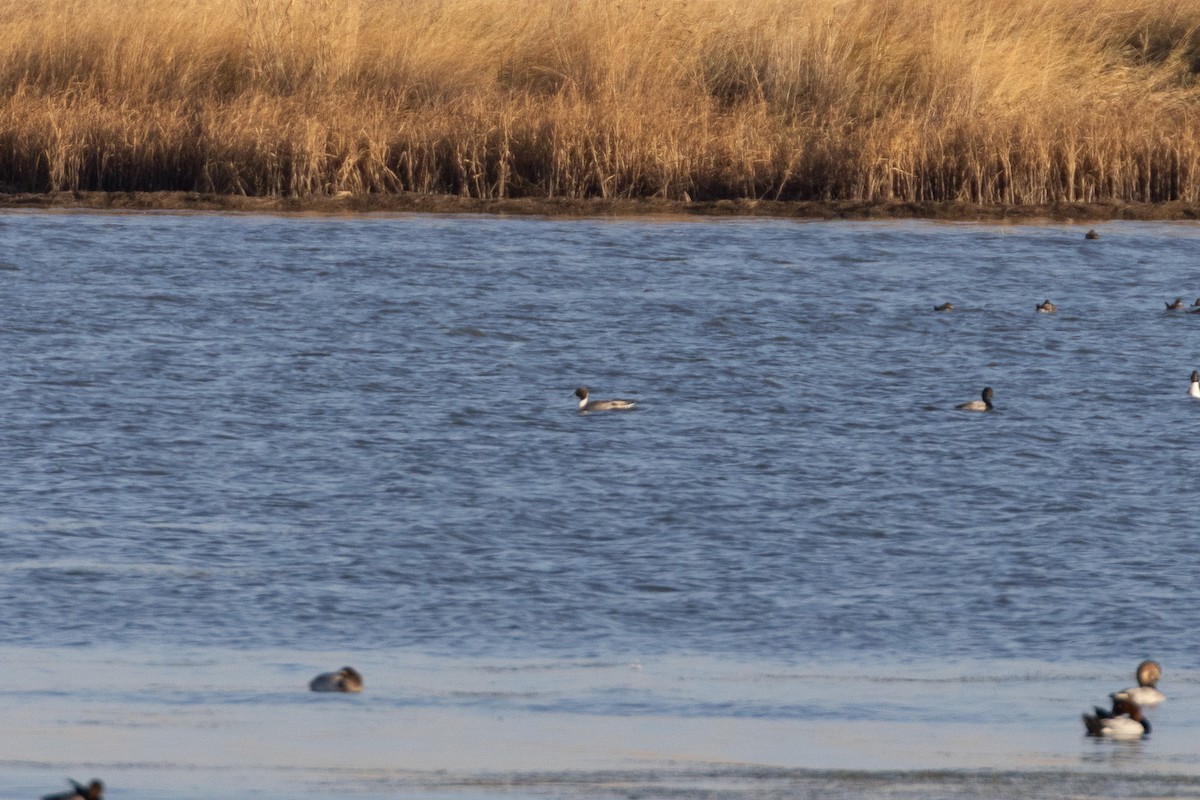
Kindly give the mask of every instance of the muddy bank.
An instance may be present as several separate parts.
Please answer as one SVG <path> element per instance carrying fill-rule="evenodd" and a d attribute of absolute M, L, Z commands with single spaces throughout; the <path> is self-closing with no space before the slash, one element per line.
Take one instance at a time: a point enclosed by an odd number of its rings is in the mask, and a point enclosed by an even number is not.
<path fill-rule="evenodd" d="M 1183 203 L 1132 204 L 1128 203 L 1073 203 L 1046 205 L 1006 205 L 953 203 L 867 202 L 786 202 L 762 200 L 725 200 L 705 202 L 686 202 L 657 199 L 625 200 L 553 198 L 486 199 L 411 193 L 292 197 L 256 197 L 185 192 L 58 192 L 0 194 L 0 208 L 83 209 L 126 211 L 218 211 L 262 213 L 416 213 L 536 215 L 566 217 L 702 216 L 707 217 L 787 217 L 803 219 L 929 219 L 951 221 L 1016 222 L 1099 222 L 1111 220 L 1200 220 L 1200 205 Z"/>

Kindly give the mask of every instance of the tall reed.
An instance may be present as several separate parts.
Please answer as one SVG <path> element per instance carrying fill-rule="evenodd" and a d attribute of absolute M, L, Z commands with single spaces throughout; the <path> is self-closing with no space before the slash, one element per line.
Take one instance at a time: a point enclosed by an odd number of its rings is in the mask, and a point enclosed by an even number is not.
<path fill-rule="evenodd" d="M 0 0 L 0 190 L 180 190 L 257 195 L 416 192 L 480 197 L 665 197 L 1004 203 L 1200 200 L 1200 0 L 169 0 Z"/>

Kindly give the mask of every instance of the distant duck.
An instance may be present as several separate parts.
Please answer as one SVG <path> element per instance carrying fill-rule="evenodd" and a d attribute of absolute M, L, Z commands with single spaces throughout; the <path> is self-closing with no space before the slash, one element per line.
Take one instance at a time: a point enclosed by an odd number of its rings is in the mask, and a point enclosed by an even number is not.
<path fill-rule="evenodd" d="M 1191 381 L 1189 391 L 1189 395 L 1194 398 L 1200 399 L 1200 372 L 1194 370 L 1190 379 Z"/>
<path fill-rule="evenodd" d="M 587 387 L 581 386 L 575 390 L 574 395 L 579 398 L 578 408 L 581 413 L 621 410 L 629 410 L 634 408 L 637 401 L 621 399 L 614 399 L 599 401 L 589 400 L 589 391 Z"/>
<path fill-rule="evenodd" d="M 985 387 L 982 391 L 980 400 L 975 400 L 957 405 L 957 409 L 972 411 L 989 411 L 993 410 L 993 391 L 991 387 Z"/>
<path fill-rule="evenodd" d="M 1041 313 L 1056 313 L 1057 309 L 1056 305 L 1052 303 L 1047 299 L 1042 302 L 1043 303 L 1036 306 L 1036 310 Z"/>
<path fill-rule="evenodd" d="M 310 689 L 315 692 L 334 692 L 357 693 L 363 690 L 363 677 L 352 667 L 347 666 L 336 672 L 320 674 L 310 682 Z"/>
<path fill-rule="evenodd" d="M 1165 303 L 1166 309 L 1168 311 L 1182 310 L 1184 307 L 1183 303 L 1182 298 L 1176 298 L 1173 303 Z"/>
<path fill-rule="evenodd" d="M 1090 229 L 1085 235 L 1085 239 L 1090 240 L 1096 240 L 1100 238 L 1099 234 L 1093 229 Z"/>
<path fill-rule="evenodd" d="M 1193 304 L 1193 306 L 1189 309 L 1188 309 L 1190 313 L 1200 313 L 1200 297 Z"/>
<path fill-rule="evenodd" d="M 954 311 L 954 306 L 950 302 L 946 302 L 942 304 L 934 307 L 934 311 L 944 312 Z"/>
<path fill-rule="evenodd" d="M 1155 687 L 1161 677 L 1162 671 L 1160 666 L 1156 661 L 1146 660 L 1139 664 L 1135 674 L 1139 685 L 1110 695 L 1115 700 L 1122 698 L 1127 699 L 1135 703 L 1139 706 L 1151 706 L 1159 704 L 1166 699 L 1164 694 Z"/>
<path fill-rule="evenodd" d="M 1116 738 L 1139 738 L 1150 733 L 1151 727 L 1149 721 L 1143 718 L 1140 707 L 1132 700 L 1115 693 L 1111 713 L 1098 707 L 1094 709 L 1095 713 L 1081 715 L 1089 736 Z"/>
<path fill-rule="evenodd" d="M 42 800 L 101 800 L 104 788 L 102 782 L 94 779 L 88 785 L 84 786 L 73 780 L 68 779 L 73 787 L 71 791 L 53 794 L 44 796 Z"/>

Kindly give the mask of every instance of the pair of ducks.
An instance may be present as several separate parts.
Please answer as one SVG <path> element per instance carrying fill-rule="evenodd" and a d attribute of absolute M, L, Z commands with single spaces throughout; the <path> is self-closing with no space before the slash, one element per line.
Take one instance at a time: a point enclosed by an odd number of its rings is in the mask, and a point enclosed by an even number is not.
<path fill-rule="evenodd" d="M 1173 311 L 1184 310 L 1184 306 L 1182 298 L 1178 297 L 1172 302 L 1165 302 L 1166 311 Z M 1191 308 L 1186 310 L 1190 313 L 1200 313 L 1200 297 L 1193 304 Z"/>
<path fill-rule="evenodd" d="M 1047 299 L 1035 307 L 1037 312 L 1042 313 L 1056 313 L 1057 309 L 1056 305 Z M 1181 297 L 1177 297 L 1173 302 L 1165 302 L 1166 310 L 1171 311 L 1184 310 L 1185 307 Z M 953 304 L 947 302 L 934 307 L 935 311 L 945 312 L 954 310 Z M 1196 299 L 1191 308 L 1186 309 L 1190 313 L 1200 313 L 1200 298 Z"/>
<path fill-rule="evenodd" d="M 1056 313 L 1058 307 L 1047 299 L 1035 307 L 1037 312 L 1042 313 Z M 954 310 L 953 303 L 946 302 L 934 307 L 934 311 L 941 312 L 948 312 Z"/>
<path fill-rule="evenodd" d="M 630 410 L 636 405 L 636 401 L 619 399 L 599 401 L 591 400 L 586 386 L 575 389 L 574 395 L 580 399 L 578 405 L 580 413 L 587 413 L 595 411 Z M 991 411 L 995 408 L 993 402 L 994 394 L 991 386 L 982 388 L 981 399 L 959 404 L 956 408 L 963 410 L 979 412 Z M 1200 399 L 1200 371 L 1194 370 L 1190 377 L 1190 385 L 1188 393 L 1192 398 Z"/>
<path fill-rule="evenodd" d="M 1112 707 L 1110 711 L 1095 706 L 1093 714 L 1082 714 L 1088 736 L 1116 738 L 1139 738 L 1151 732 L 1150 722 L 1144 718 L 1141 712 L 1142 706 L 1154 706 L 1166 699 L 1156 686 L 1161 674 L 1161 667 L 1155 661 L 1147 660 L 1138 665 L 1136 672 L 1138 686 L 1111 693 Z"/>

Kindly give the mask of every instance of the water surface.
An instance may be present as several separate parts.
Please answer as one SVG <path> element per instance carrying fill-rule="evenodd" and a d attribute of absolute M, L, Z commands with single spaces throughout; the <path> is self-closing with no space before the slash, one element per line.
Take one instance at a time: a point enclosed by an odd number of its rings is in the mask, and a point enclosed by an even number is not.
<path fill-rule="evenodd" d="M 764 221 L 595 221 L 422 216 L 304 217 L 9 212 L 0 216 L 3 379 L 0 390 L 0 636 L 8 665 L 24 665 L 0 727 L 45 730 L 5 756 L 36 786 L 92 764 L 131 797 L 178 785 L 194 766 L 204 791 L 391 792 L 361 770 L 594 770 L 679 762 L 763 765 L 785 769 L 1048 769 L 1200 775 L 1190 695 L 1200 675 L 1193 633 L 1200 625 L 1199 554 L 1190 522 L 1198 403 L 1186 397 L 1189 373 L 1200 366 L 1200 315 L 1164 312 L 1164 300 L 1200 295 L 1194 268 L 1200 229 L 1186 224 L 1111 223 L 1091 242 L 1078 227 Z M 1163 662 L 1170 704 L 1156 714 L 1154 737 L 1130 749 L 1083 741 L 1077 714 L 1129 681 L 1144 656 Z M 382 756 L 348 764 L 340 752 L 306 758 L 294 732 L 350 740 L 362 714 L 374 715 Z M 318 703 L 301 689 L 313 670 L 362 667 L 369 691 L 350 703 Z M 527 678 L 483 704 L 448 702 L 440 676 L 460 675 L 476 694 L 498 663 Z M 640 402 L 629 414 L 578 415 L 571 392 L 578 385 Z M 525 722 L 493 730 L 494 761 L 456 735 L 496 716 Z M 209 714 L 242 746 L 223 757 L 193 721 Z M 141 713 L 162 716 L 142 745 L 113 732 Z M 995 388 L 995 413 L 956 412 L 987 384 Z M 551 691 L 522 685 L 530 675 L 566 682 Z M 401 742 L 415 715 L 426 745 Z M 284 723 L 273 738 L 260 728 L 264 717 Z M 1033 312 L 1048 297 L 1061 309 L 1053 316 Z M 608 755 L 576 758 L 604 739 Z"/>

